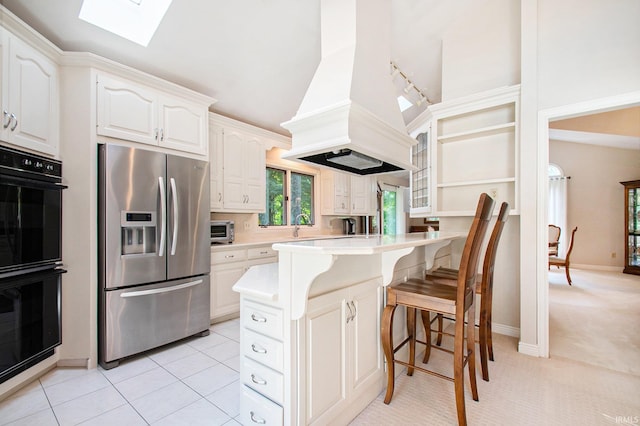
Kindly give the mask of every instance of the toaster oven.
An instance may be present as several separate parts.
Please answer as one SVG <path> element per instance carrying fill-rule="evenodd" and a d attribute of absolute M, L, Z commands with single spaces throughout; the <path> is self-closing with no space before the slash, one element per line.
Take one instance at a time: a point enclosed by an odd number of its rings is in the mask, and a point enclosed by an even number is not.
<path fill-rule="evenodd" d="M 230 220 L 214 220 L 210 222 L 210 231 L 211 243 L 220 243 L 224 244 L 233 243 L 235 235 L 234 226 L 234 221 Z"/>

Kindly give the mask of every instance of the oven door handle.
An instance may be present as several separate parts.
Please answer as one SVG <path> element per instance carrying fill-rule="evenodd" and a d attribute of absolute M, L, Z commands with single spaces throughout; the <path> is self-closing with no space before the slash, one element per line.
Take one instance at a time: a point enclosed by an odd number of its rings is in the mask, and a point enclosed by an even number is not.
<path fill-rule="evenodd" d="M 189 282 L 168 287 L 157 288 L 155 289 L 135 291 L 123 293 L 119 296 L 122 298 L 126 298 L 143 296 L 175 291 L 195 286 L 204 283 L 202 279 L 198 280 Z"/>
<path fill-rule="evenodd" d="M 69 186 L 58 183 L 41 181 L 10 175 L 5 174 L 0 172 L 2 183 L 14 186 L 22 186 L 39 189 L 52 190 L 60 190 L 67 189 Z"/>

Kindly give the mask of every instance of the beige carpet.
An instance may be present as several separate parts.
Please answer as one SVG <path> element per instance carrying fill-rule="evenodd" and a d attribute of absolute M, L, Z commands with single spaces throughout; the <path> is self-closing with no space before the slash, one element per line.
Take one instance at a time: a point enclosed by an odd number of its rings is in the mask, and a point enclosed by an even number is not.
<path fill-rule="evenodd" d="M 549 272 L 549 332 L 549 340 L 550 356 L 571 359 L 615 370 L 640 376 L 640 276 L 610 272 L 571 269 L 572 286 L 568 286 L 563 268 L 557 269 L 553 266 Z"/>
<path fill-rule="evenodd" d="M 489 364 L 490 382 L 478 381 L 479 402 L 472 401 L 467 381 L 466 403 L 468 424 L 473 425 L 586 425 L 639 424 L 616 422 L 616 417 L 640 416 L 640 377 L 560 358 L 546 359 L 519 354 L 517 350 L 517 339 L 501 335 L 494 335 L 494 344 L 496 361 Z M 389 406 L 383 403 L 384 391 L 350 424 L 358 425 L 457 425 L 453 383 L 417 372 L 411 378 L 403 374 L 398 377 L 393 398 Z M 449 366 L 452 358 L 436 350 L 430 363 Z"/>
<path fill-rule="evenodd" d="M 640 424 L 640 352 L 639 347 L 640 331 L 640 277 L 603 272 L 583 271 L 572 271 L 573 287 L 566 285 L 564 270 L 550 272 L 550 359 L 530 357 L 517 352 L 517 339 L 501 335 L 494 334 L 494 346 L 496 361 L 489 364 L 490 382 L 485 382 L 478 378 L 479 402 L 472 401 L 465 374 L 467 417 L 469 425 L 591 425 Z M 412 378 L 402 374 L 397 378 L 394 396 L 389 406 L 383 403 L 384 391 L 353 421 L 351 425 L 457 425 L 453 383 L 416 372 Z M 441 370 L 450 369 L 451 357 L 436 350 L 429 363 Z"/>

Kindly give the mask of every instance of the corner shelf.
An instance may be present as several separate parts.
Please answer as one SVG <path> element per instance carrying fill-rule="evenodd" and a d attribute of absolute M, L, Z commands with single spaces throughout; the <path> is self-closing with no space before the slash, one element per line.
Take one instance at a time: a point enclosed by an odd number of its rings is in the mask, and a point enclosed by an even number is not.
<path fill-rule="evenodd" d="M 506 123 L 492 126 L 456 133 L 444 135 L 438 137 L 438 141 L 441 143 L 448 142 L 452 142 L 464 140 L 474 136 L 478 137 L 481 136 L 488 136 L 493 134 L 497 134 L 501 132 L 510 130 L 515 128 L 516 124 L 517 123 L 513 122 Z"/>

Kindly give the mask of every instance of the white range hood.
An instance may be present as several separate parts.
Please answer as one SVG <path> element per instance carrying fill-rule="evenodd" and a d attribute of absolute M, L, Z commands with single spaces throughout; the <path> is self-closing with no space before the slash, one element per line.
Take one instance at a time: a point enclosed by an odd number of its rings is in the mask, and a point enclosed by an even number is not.
<path fill-rule="evenodd" d="M 390 75 L 390 23 L 391 5 L 390 0 L 321 0 L 321 60 L 295 117 L 281 125 L 292 133 L 292 148 L 282 158 L 299 160 L 356 174 L 376 174 L 400 170 L 412 170 L 411 159 L 411 148 L 417 142 L 408 135 L 397 101 L 396 90 Z"/>

